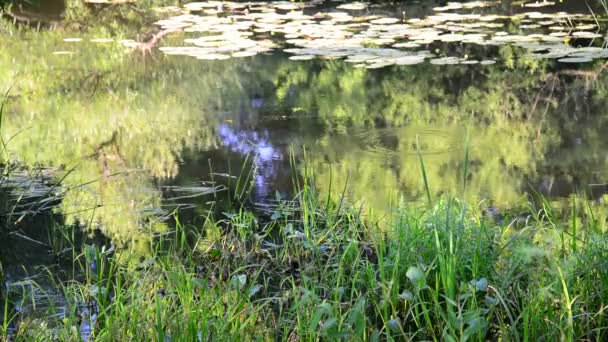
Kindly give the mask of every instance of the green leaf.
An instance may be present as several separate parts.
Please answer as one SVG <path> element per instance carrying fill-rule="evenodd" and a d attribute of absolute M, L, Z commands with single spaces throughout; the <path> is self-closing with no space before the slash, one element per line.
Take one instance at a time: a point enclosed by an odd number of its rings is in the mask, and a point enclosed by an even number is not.
<path fill-rule="evenodd" d="M 231 284 L 240 290 L 241 289 L 246 285 L 247 280 L 247 276 L 245 274 L 242 274 L 238 275 L 233 275 L 231 279 Z"/>
<path fill-rule="evenodd" d="M 313 315 L 311 321 L 311 331 L 312 331 L 316 330 L 318 325 L 321 321 L 323 317 L 330 314 L 332 310 L 332 308 L 330 304 L 326 302 L 324 302 L 318 306 Z"/>
<path fill-rule="evenodd" d="M 413 299 L 413 295 L 411 291 L 405 290 L 398 296 L 403 300 L 410 301 L 414 300 Z"/>
<path fill-rule="evenodd" d="M 222 251 L 219 249 L 211 249 L 208 254 L 210 259 L 214 260 L 218 260 L 220 259 L 222 255 Z"/>
<path fill-rule="evenodd" d="M 335 336 L 338 332 L 338 322 L 336 318 L 331 318 L 323 322 L 323 333 L 326 335 L 330 335 L 327 337 L 331 337 Z"/>
<path fill-rule="evenodd" d="M 353 307 L 349 315 L 348 321 L 353 328 L 354 326 L 355 334 L 360 337 L 364 333 L 365 325 L 365 310 L 366 300 L 359 300 Z"/>
<path fill-rule="evenodd" d="M 263 287 L 262 285 L 256 284 L 250 289 L 249 294 L 249 298 L 250 298 L 256 295 Z"/>
<path fill-rule="evenodd" d="M 239 215 L 235 213 L 231 213 L 223 212 L 221 213 L 227 217 L 227 218 L 231 219 L 238 216 Z"/>
<path fill-rule="evenodd" d="M 398 317 L 388 321 L 388 326 L 392 332 L 398 333 L 402 331 L 401 326 L 401 321 L 399 317 Z"/>
<path fill-rule="evenodd" d="M 486 296 L 485 299 L 485 301 L 488 306 L 492 306 L 497 304 L 498 302 L 498 300 L 490 296 Z"/>
<path fill-rule="evenodd" d="M 426 284 L 425 275 L 423 271 L 420 268 L 412 266 L 407 270 L 406 275 L 411 282 L 415 286 L 419 289 L 423 287 Z"/>
<path fill-rule="evenodd" d="M 471 281 L 473 282 L 475 286 L 477 291 L 487 291 L 488 283 L 488 282 L 486 278 L 481 278 L 481 279 Z"/>

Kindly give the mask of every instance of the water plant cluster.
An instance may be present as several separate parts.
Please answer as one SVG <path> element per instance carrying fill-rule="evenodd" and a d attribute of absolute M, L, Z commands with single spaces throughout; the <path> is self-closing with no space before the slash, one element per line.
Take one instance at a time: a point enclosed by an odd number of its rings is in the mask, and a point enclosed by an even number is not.
<path fill-rule="evenodd" d="M 502 3 L 495 1 L 452 2 L 445 6 L 432 8 L 432 12 L 421 18 L 413 17 L 405 12 L 386 15 L 387 11 L 380 11 L 381 6 L 364 3 L 348 3 L 332 8 L 317 2 L 300 3 L 272 2 L 266 3 L 214 2 L 190 2 L 181 8 L 171 7 L 178 14 L 156 22 L 165 30 L 186 32 L 185 46 L 167 46 L 160 48 L 164 53 L 175 55 L 186 55 L 206 60 L 248 57 L 274 50 L 281 50 L 293 55 L 292 60 L 325 59 L 345 59 L 356 67 L 379 68 L 391 65 L 409 65 L 422 63 L 426 60 L 433 64 L 493 64 L 497 56 L 463 55 L 455 51 L 444 55 L 435 50 L 437 43 L 474 45 L 482 47 L 513 45 L 527 49 L 532 58 L 552 58 L 564 63 L 583 63 L 608 57 L 608 52 L 605 48 L 605 33 L 594 16 L 589 14 L 558 12 L 540 12 L 535 10 L 552 6 L 555 2 L 524 2 L 505 12 L 500 8 Z"/>

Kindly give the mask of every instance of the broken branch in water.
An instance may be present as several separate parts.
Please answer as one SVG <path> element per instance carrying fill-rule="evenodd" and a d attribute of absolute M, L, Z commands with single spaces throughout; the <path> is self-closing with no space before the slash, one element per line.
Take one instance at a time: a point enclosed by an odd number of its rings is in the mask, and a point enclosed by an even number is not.
<path fill-rule="evenodd" d="M 144 56 L 150 53 L 153 48 L 155 48 L 162 38 L 166 35 L 170 33 L 177 32 L 181 32 L 182 30 L 183 29 L 176 28 L 173 28 L 169 29 L 164 29 L 154 34 L 145 42 L 141 43 L 138 47 L 138 48 L 142 53 Z"/>

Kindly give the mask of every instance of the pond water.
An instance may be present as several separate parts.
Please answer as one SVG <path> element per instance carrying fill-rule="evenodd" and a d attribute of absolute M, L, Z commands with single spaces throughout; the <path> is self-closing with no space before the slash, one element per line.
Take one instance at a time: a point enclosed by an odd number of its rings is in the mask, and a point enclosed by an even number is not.
<path fill-rule="evenodd" d="M 314 182 L 322 195 L 344 193 L 347 201 L 381 213 L 394 205 L 419 205 L 427 199 L 420 164 L 421 155 L 433 197 L 448 193 L 502 211 L 524 204 L 530 193 L 539 193 L 554 201 L 567 201 L 572 194 L 583 193 L 605 211 L 608 171 L 608 113 L 606 28 L 601 6 L 589 7 L 580 1 L 543 2 L 502 0 L 457 3 L 407 2 L 397 6 L 332 3 L 235 4 L 231 3 L 192 4 L 162 9 L 164 18 L 152 35 L 139 35 L 105 26 L 85 33 L 67 28 L 33 31 L 0 26 L 5 35 L 0 50 L 0 84 L 11 89 L 5 104 L 2 131 L 11 157 L 30 170 L 39 165 L 61 186 L 53 214 L 67 225 L 76 224 L 101 233 L 116 246 L 128 246 L 135 259 L 149 254 L 149 233 L 169 230 L 166 220 L 177 207 L 184 223 L 201 224 L 211 204 L 223 195 L 221 190 L 250 168 L 253 187 L 247 202 L 259 209 L 293 195 L 295 174 L 301 176 L 304 163 L 315 173 Z M 33 220 L 18 235 L 12 234 L 0 244 L 4 260 L 5 244 L 38 245 L 21 237 L 31 234 L 44 241 L 45 222 Z"/>

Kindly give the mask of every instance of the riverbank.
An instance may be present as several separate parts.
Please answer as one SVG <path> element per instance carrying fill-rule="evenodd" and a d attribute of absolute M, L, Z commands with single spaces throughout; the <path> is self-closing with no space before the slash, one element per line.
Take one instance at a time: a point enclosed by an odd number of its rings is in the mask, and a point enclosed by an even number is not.
<path fill-rule="evenodd" d="M 82 268 L 81 276 L 61 281 L 49 274 L 56 285 L 55 301 L 41 301 L 34 311 L 37 290 L 28 297 L 27 287 L 14 284 L 7 291 L 11 305 L 33 313 L 4 322 L 3 334 L 12 333 L 16 339 L 111 340 L 119 336 L 132 340 L 290 340 L 463 340 L 602 340 L 607 337 L 605 311 L 608 298 L 608 241 L 605 236 L 605 223 L 596 220 L 588 205 L 574 215 L 573 223 L 556 220 L 549 207 L 530 207 L 529 215 L 509 217 L 483 213 L 456 200 L 446 198 L 429 207 L 415 208 L 402 207 L 382 218 L 366 214 L 357 207 L 319 197 L 309 188 L 304 188 L 293 202 L 283 202 L 270 219 L 259 217 L 244 209 L 222 214 L 221 219 L 209 216 L 202 228 L 178 224 L 175 230 L 153 236 L 150 248 L 154 251 L 151 257 L 136 263 L 121 261 L 121 252 L 97 245 L 85 245 L 73 264 Z M 14 294 L 22 300 L 17 303 Z"/>

